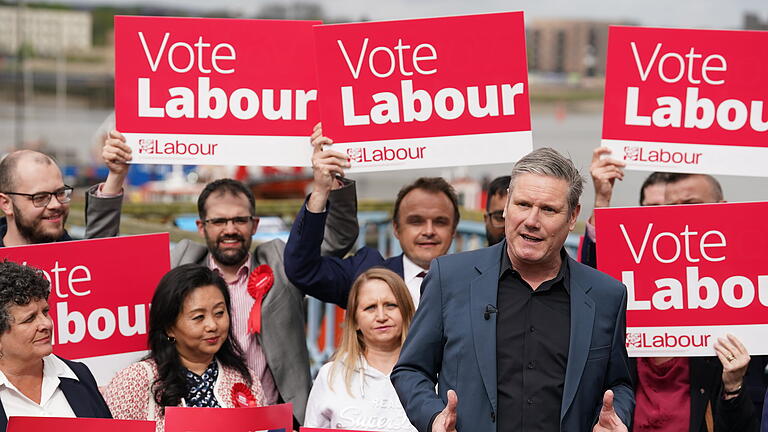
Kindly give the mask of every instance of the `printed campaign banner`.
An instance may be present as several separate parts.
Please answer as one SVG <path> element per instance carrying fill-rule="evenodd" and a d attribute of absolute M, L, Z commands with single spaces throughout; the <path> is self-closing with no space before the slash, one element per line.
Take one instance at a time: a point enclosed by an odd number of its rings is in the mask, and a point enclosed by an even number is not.
<path fill-rule="evenodd" d="M 291 21 L 115 16 L 115 96 L 116 126 L 125 136 L 133 151 L 133 162 L 156 164 L 193 164 L 309 166 L 311 153 L 308 139 L 318 118 L 315 55 L 312 26 L 320 21 Z"/>
<path fill-rule="evenodd" d="M 214 408 L 177 407 L 167 407 L 165 413 L 165 432 L 217 432 L 221 431 L 236 432 L 293 432 L 293 424 L 292 403 L 262 407 Z"/>
<path fill-rule="evenodd" d="M 630 355 L 638 357 L 671 356 L 715 356 L 713 347 L 718 338 L 730 333 L 741 340 L 751 355 L 768 355 L 768 272 L 765 267 L 768 256 L 768 234 L 762 221 L 768 216 L 768 202 L 755 202 L 595 209 L 598 269 L 624 282 L 627 288 L 627 349 Z"/>
<path fill-rule="evenodd" d="M 609 32 L 602 143 L 612 149 L 613 157 L 625 161 L 629 169 L 657 171 L 756 176 L 768 176 L 768 104 L 768 68 L 763 47 L 768 46 L 768 32 L 648 28 L 611 26 Z"/>
<path fill-rule="evenodd" d="M 514 162 L 532 150 L 532 142 L 523 12 L 315 26 L 321 113 L 324 134 L 335 140 L 334 148 L 347 153 L 351 159 L 352 171 L 374 171 Z"/>
<path fill-rule="evenodd" d="M 170 268 L 169 237 L 167 233 L 53 243 L 0 248 L 0 258 L 40 269 L 51 284 L 51 292 L 48 300 L 54 327 L 52 336 L 54 353 L 66 359 L 82 361 L 89 366 L 99 385 L 107 384 L 115 372 L 138 360 L 146 354 L 149 309 L 152 296 L 160 279 Z"/>
<path fill-rule="evenodd" d="M 156 428 L 155 421 L 120 420 L 87 418 L 67 418 L 45 417 L 17 417 L 13 416 L 8 419 L 8 423 L 7 432 L 51 431 L 64 432 L 101 432 L 105 431 L 116 432 L 155 432 Z"/>
<path fill-rule="evenodd" d="M 342 432 L 340 431 L 349 432 L 368 432 L 366 431 L 359 430 L 341 429 L 337 429 L 317 428 L 313 428 L 301 427 L 299 432 Z"/>

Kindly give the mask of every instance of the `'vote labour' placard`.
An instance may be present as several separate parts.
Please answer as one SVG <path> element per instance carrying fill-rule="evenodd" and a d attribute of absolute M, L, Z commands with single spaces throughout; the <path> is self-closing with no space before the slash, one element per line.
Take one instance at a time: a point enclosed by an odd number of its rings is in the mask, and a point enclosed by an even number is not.
<path fill-rule="evenodd" d="M 346 152 L 351 159 L 353 170 L 367 171 L 514 162 L 532 149 L 531 129 L 523 12 L 381 22 L 315 26 L 318 61 L 318 76 L 321 95 L 320 104 L 324 133 L 336 142 L 335 148 Z"/>
<path fill-rule="evenodd" d="M 598 268 L 621 281 L 627 286 L 627 348 L 631 356 L 713 356 L 716 339 L 730 332 L 742 341 L 752 355 L 768 354 L 768 272 L 768 235 L 763 222 L 768 216 L 768 202 L 738 203 L 595 209 Z"/>
<path fill-rule="evenodd" d="M 309 165 L 311 150 L 307 140 L 317 119 L 317 98 L 314 45 L 311 27 L 319 21 L 286 21 L 137 17 L 117 16 L 115 20 L 115 92 L 116 126 L 126 137 L 133 150 L 133 161 L 139 163 L 305 166 Z"/>
<path fill-rule="evenodd" d="M 84 361 L 89 367 L 100 385 L 106 385 L 116 371 L 140 359 L 147 350 L 148 317 L 151 299 L 161 277 L 170 269 L 169 238 L 167 233 L 157 234 L 53 243 L 0 248 L 0 258 L 37 268 L 51 283 L 51 292 L 48 300 L 53 327 L 53 353 L 67 359 Z"/>
<path fill-rule="evenodd" d="M 629 169 L 735 175 L 768 176 L 765 166 L 768 161 L 768 73 L 768 32 L 610 27 L 609 35 L 602 143 L 613 150 L 613 157 L 625 161 Z"/>

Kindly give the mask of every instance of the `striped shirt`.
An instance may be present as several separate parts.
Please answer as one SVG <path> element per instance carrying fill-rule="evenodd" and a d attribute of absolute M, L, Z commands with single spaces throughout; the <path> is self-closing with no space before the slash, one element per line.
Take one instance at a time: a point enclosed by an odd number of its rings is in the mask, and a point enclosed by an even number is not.
<path fill-rule="evenodd" d="M 256 335 L 248 333 L 248 320 L 251 309 L 255 302 L 254 298 L 247 292 L 247 286 L 252 258 L 250 253 L 247 259 L 238 271 L 235 279 L 227 282 L 229 290 L 231 305 L 231 319 L 232 331 L 238 343 L 243 350 L 246 358 L 246 364 L 260 380 L 265 396 L 264 405 L 272 405 L 277 403 L 278 397 L 278 390 L 273 377 L 267 365 L 267 360 Z M 223 274 L 211 255 L 208 256 L 208 267 L 221 275 Z"/>

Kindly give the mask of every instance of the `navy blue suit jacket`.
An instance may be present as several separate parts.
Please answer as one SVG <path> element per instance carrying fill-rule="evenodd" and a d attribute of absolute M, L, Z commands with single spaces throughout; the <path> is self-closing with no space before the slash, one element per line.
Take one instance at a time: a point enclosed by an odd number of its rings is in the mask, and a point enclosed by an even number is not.
<path fill-rule="evenodd" d="M 372 267 L 379 266 L 389 269 L 403 277 L 403 265 L 402 254 L 385 260 L 377 250 L 369 247 L 362 248 L 353 256 L 343 259 L 330 256 L 321 256 L 321 248 L 325 227 L 326 213 L 310 213 L 303 204 L 293 224 L 284 253 L 284 266 L 286 275 L 291 282 L 304 293 L 325 302 L 332 303 L 346 309 L 348 297 L 352 284 L 359 274 Z"/>
<path fill-rule="evenodd" d="M 110 411 L 98 388 L 96 381 L 87 366 L 82 363 L 61 359 L 71 368 L 80 381 L 68 378 L 60 378 L 60 382 L 59 386 L 64 394 L 70 406 L 77 417 L 96 418 L 112 418 Z M 4 408 L 0 401 L 0 431 L 5 431 L 8 423 L 7 416 Z"/>
<path fill-rule="evenodd" d="M 488 248 L 440 257 L 434 260 L 424 282 L 425 290 L 397 364 L 390 376 L 409 419 L 420 432 L 428 432 L 432 418 L 445 407 L 448 389 L 456 390 L 458 398 L 457 431 L 492 432 L 498 430 L 495 421 L 497 409 L 496 314 L 485 314 L 487 304 L 496 306 L 501 256 L 507 246 L 505 241 Z M 634 401 L 625 342 L 626 288 L 616 280 L 569 258 L 570 284 L 570 342 L 560 415 L 561 432 L 591 432 L 601 408 L 603 394 L 608 388 L 614 391 L 616 412 L 627 426 L 631 423 Z M 438 383 L 438 395 L 434 392 Z"/>

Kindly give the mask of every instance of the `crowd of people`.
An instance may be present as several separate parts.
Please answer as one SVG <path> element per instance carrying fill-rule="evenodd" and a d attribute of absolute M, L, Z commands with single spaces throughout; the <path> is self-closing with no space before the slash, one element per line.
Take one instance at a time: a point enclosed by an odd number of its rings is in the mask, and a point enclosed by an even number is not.
<path fill-rule="evenodd" d="M 423 177 L 401 188 L 394 201 L 392 227 L 403 254 L 388 258 L 368 246 L 352 252 L 358 233 L 356 183 L 344 176 L 351 160 L 337 150 L 318 124 L 311 135 L 313 177 L 312 190 L 298 210 L 287 243 L 277 240 L 251 245 L 259 224 L 252 192 L 241 182 L 223 178 L 207 184 L 197 199 L 199 243 L 183 240 L 171 250 L 171 269 L 158 284 L 151 302 L 146 358 L 118 372 L 106 387 L 99 389 L 87 366 L 52 355 L 53 324 L 49 316 L 49 282 L 34 268 L 7 261 L 0 263 L 0 405 L 2 430 L 11 416 L 97 417 L 156 421 L 157 431 L 163 431 L 165 407 L 240 407 L 292 403 L 294 426 L 377 431 L 636 431 L 759 432 L 766 388 L 766 357 L 754 356 L 732 335 L 717 340 L 714 357 L 628 358 L 625 344 L 627 291 L 619 281 L 597 271 L 595 221 L 589 217 L 579 260 L 566 254 L 564 242 L 577 223 L 584 180 L 570 159 L 551 149 L 536 149 L 518 161 L 508 175 L 489 182 L 484 218 L 488 247 L 464 253 L 448 254 L 460 217 L 457 195 L 446 179 Z M 0 247 L 73 240 L 64 229 L 72 193 L 52 157 L 21 149 L 0 160 Z M 89 189 L 86 198 L 86 238 L 117 237 L 131 152 L 122 134 L 111 130 L 101 153 L 110 172 L 106 181 Z M 640 206 L 724 202 L 723 192 L 716 178 L 702 174 L 652 173 L 640 189 Z M 341 344 L 312 383 L 305 333 L 305 295 L 346 308 Z M 624 163 L 612 158 L 607 148 L 597 148 L 590 167 L 596 207 L 609 207 L 615 182 L 624 178 Z"/>

